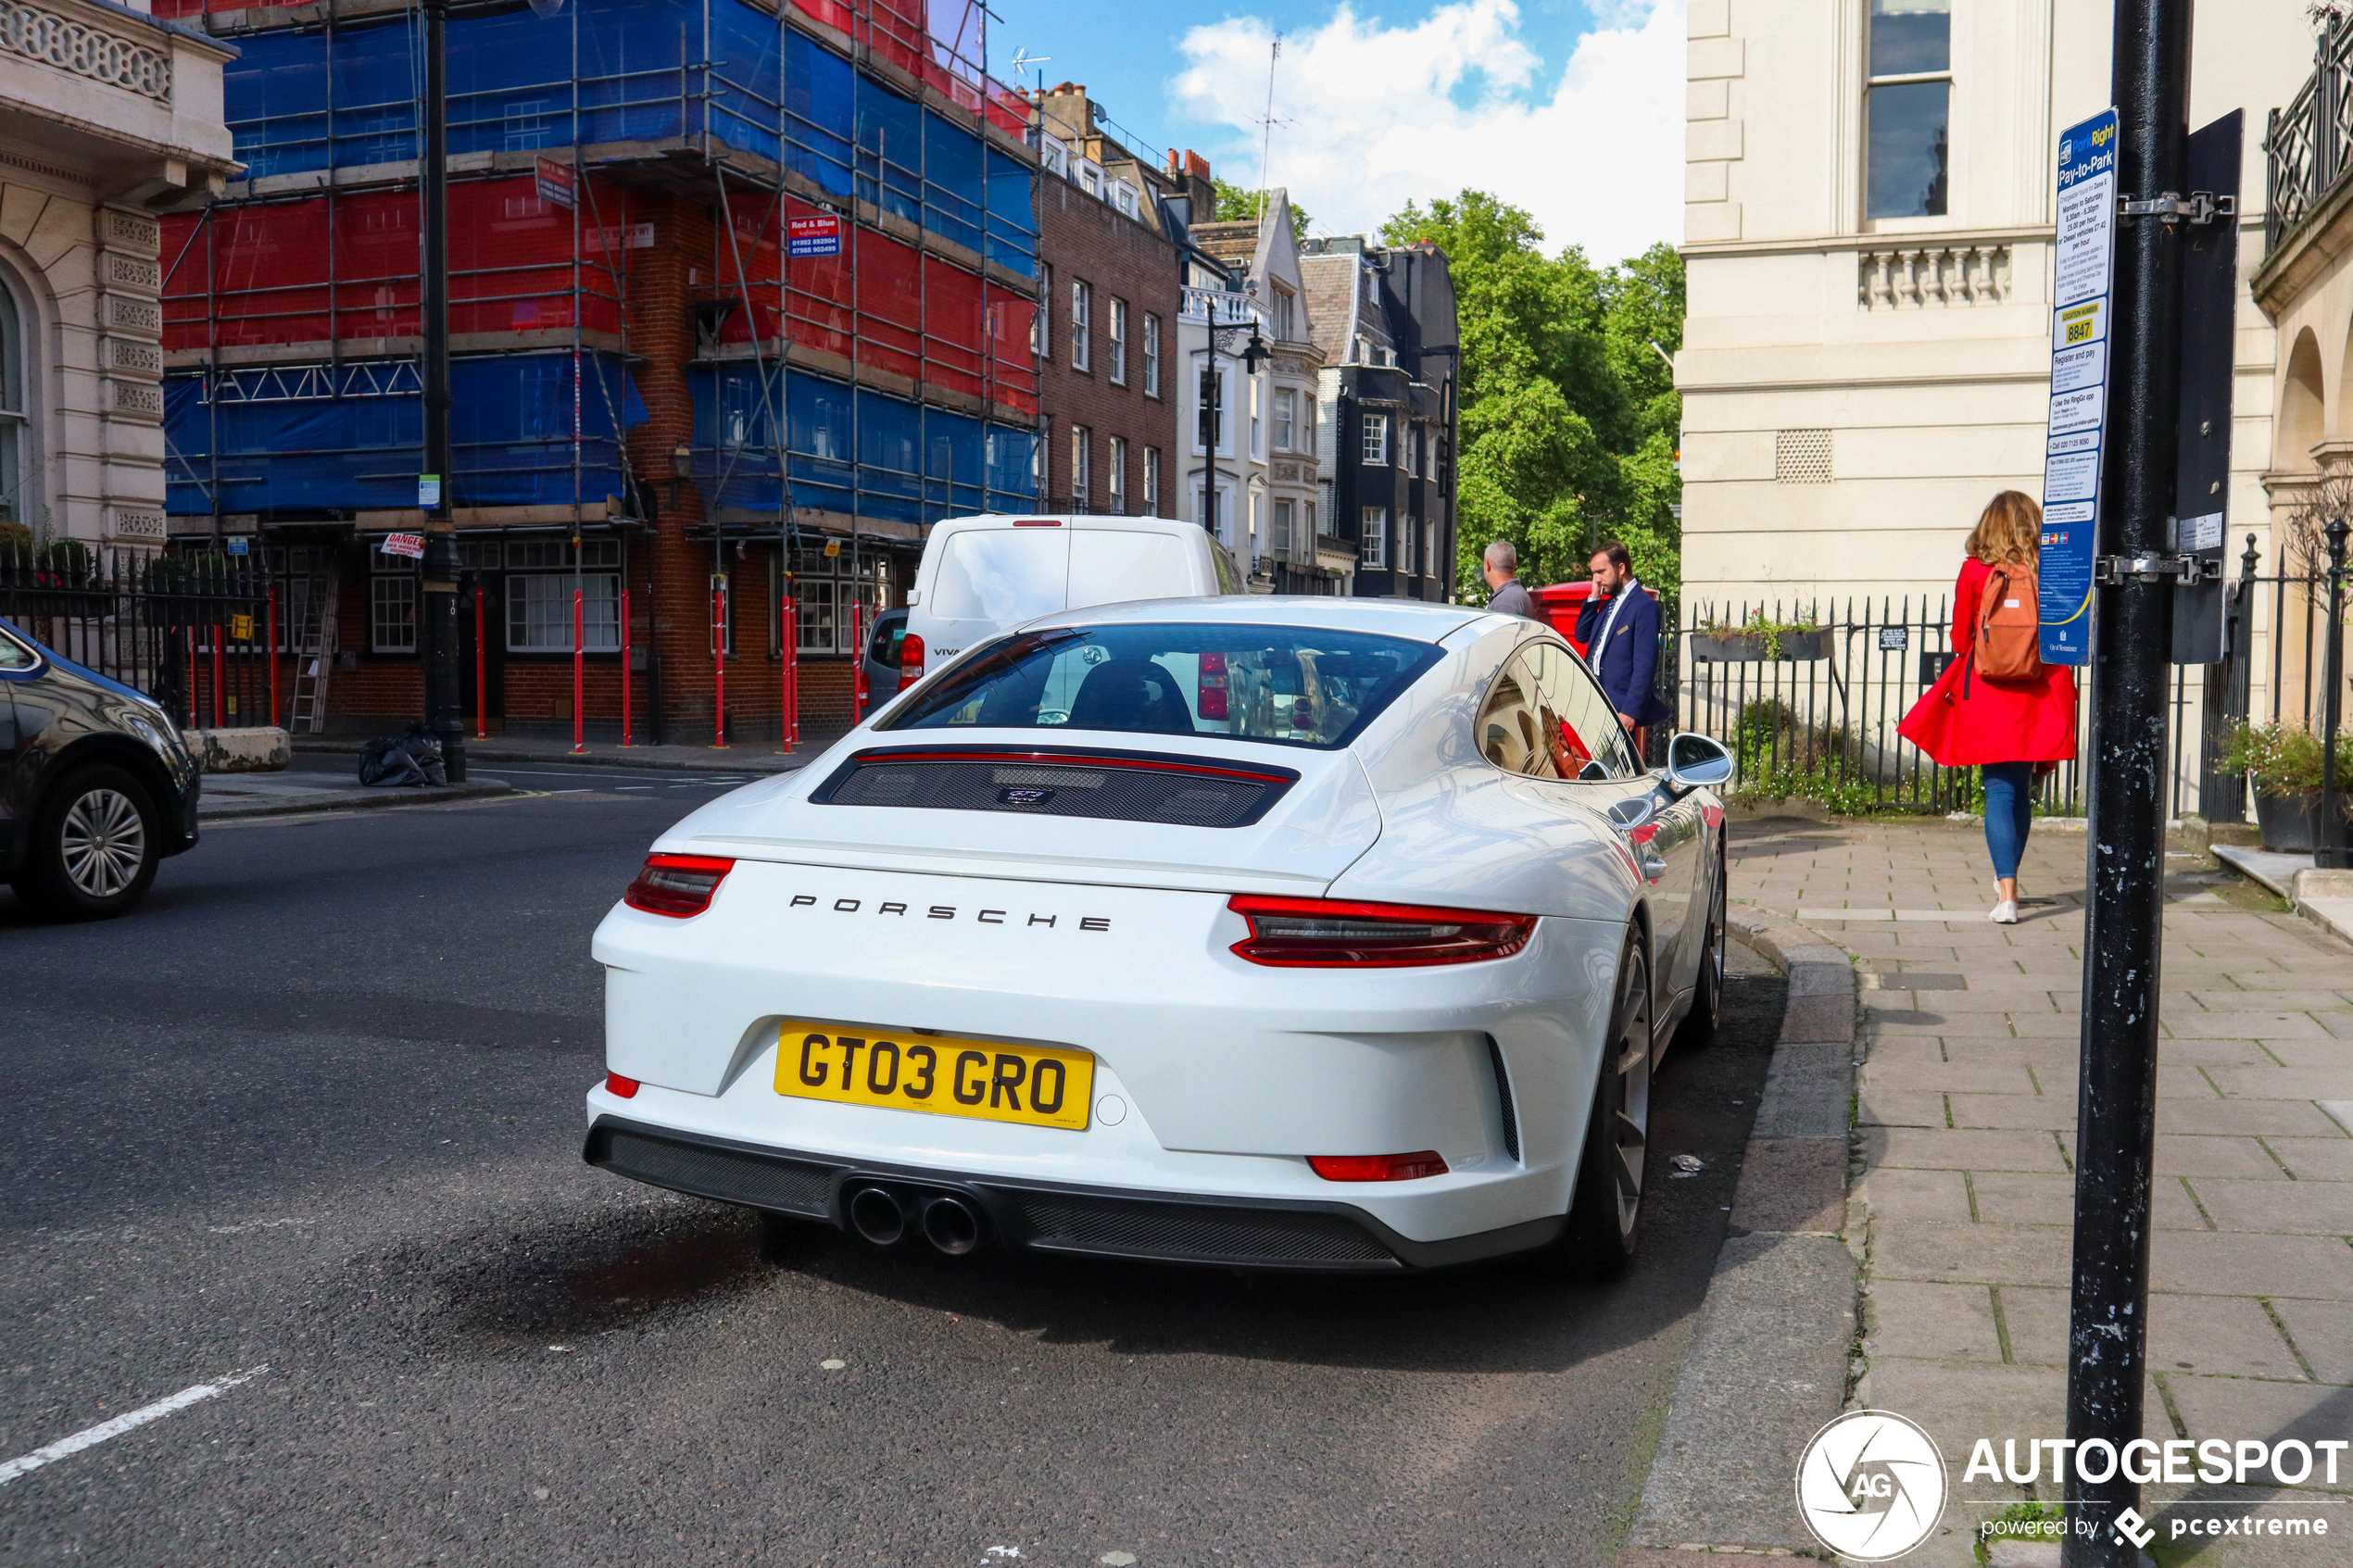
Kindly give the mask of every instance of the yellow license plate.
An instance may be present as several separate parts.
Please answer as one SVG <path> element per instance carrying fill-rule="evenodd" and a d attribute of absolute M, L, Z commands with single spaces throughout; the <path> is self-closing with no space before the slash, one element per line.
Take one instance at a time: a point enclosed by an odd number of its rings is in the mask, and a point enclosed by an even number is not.
<path fill-rule="evenodd" d="M 874 1030 L 853 1033 L 786 1020 L 780 1028 L 775 1089 L 783 1096 L 1076 1130 L 1088 1126 L 1093 1061 L 1090 1053 L 934 1035 Z"/>

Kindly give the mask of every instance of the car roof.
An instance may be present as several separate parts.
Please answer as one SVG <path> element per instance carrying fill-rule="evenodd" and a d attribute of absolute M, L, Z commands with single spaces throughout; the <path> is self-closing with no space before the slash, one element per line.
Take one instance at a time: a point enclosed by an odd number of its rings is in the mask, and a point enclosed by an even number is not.
<path fill-rule="evenodd" d="M 1031 520 L 1049 520 L 1055 525 L 1075 529 L 1188 535 L 1207 540 L 1210 536 L 1196 523 L 1149 516 L 1021 512 L 971 515 L 942 520 L 930 530 L 933 536 L 943 531 L 963 532 L 988 529 L 1009 529 L 1020 525 L 1038 525 Z"/>
<path fill-rule="evenodd" d="M 1435 643 L 1489 613 L 1484 609 L 1399 599 L 1249 595 L 1225 595 L 1213 596 L 1127 601 L 1064 610 L 1025 623 L 1025 630 L 1073 626 L 1193 623 L 1277 625 L 1354 631 Z"/>

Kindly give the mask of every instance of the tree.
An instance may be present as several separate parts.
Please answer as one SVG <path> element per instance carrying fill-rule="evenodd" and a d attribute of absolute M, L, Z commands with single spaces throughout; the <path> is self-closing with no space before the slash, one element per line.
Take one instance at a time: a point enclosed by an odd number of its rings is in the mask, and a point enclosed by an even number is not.
<path fill-rule="evenodd" d="M 1257 220 L 1260 217 L 1269 194 L 1265 190 L 1243 187 L 1212 177 L 1216 197 L 1216 220 L 1220 221 Z M 1303 208 L 1293 203 L 1290 211 L 1294 239 L 1304 239 L 1309 226 L 1309 216 Z"/>
<path fill-rule="evenodd" d="M 1433 244 L 1449 257 L 1463 346 L 1458 572 L 1466 596 L 1484 596 L 1478 557 L 1490 539 L 1509 539 L 1520 549 L 1523 578 L 1539 583 L 1581 579 L 1592 547 L 1604 536 L 1623 539 L 1643 581 L 1671 597 L 1680 587 L 1680 480 L 1675 467 L 1681 409 L 1667 359 L 1680 345 L 1685 288 L 1681 258 L 1664 244 L 1614 267 L 1597 270 L 1575 245 L 1547 257 L 1541 229 L 1529 213 L 1473 189 L 1453 197 L 1409 204 L 1381 228 L 1385 244 Z"/>

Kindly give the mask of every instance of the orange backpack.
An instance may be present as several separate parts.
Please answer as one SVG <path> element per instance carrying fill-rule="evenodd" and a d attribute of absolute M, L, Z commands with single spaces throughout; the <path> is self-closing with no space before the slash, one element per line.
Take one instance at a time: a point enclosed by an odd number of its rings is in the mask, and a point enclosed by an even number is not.
<path fill-rule="evenodd" d="M 2044 671 L 2039 654 L 2039 597 L 2036 568 L 2005 563 L 1993 567 L 1981 593 L 1972 652 L 1977 675 L 1994 681 L 2021 681 L 2038 678 Z"/>

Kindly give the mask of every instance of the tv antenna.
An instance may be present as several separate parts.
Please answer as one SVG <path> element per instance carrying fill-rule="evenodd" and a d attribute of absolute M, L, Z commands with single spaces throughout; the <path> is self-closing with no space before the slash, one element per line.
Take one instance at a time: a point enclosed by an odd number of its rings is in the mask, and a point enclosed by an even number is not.
<path fill-rule="evenodd" d="M 1276 31 L 1271 39 L 1268 84 L 1265 114 L 1258 119 L 1262 126 L 1262 157 L 1258 220 L 1262 233 L 1265 218 L 1271 205 L 1271 190 L 1268 183 L 1269 162 L 1272 129 L 1277 124 L 1290 125 L 1291 119 L 1276 118 L 1273 111 L 1276 69 L 1280 54 L 1282 34 Z"/>
<path fill-rule="evenodd" d="M 1032 55 L 1024 47 L 1017 50 L 1012 62 L 1012 70 L 1017 80 L 1029 67 L 1051 61 L 1052 56 Z M 1038 90 L 1041 94 L 1043 91 L 1043 74 L 1041 70 L 1038 76 Z"/>

